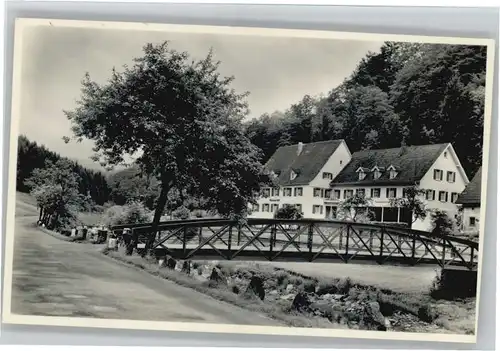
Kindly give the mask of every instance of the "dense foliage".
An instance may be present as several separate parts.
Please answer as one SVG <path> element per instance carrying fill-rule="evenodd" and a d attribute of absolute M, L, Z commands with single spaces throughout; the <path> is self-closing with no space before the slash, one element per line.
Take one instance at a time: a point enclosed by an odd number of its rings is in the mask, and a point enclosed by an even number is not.
<path fill-rule="evenodd" d="M 30 190 L 31 195 L 36 199 L 39 210 L 39 222 L 49 228 L 59 229 L 63 228 L 67 229 L 76 223 L 76 216 L 77 212 L 85 208 L 88 203 L 92 201 L 90 196 L 86 196 L 78 192 L 79 179 L 77 174 L 74 172 L 72 163 L 64 159 L 60 159 L 55 163 L 47 159 L 43 168 L 34 169 L 31 177 L 26 180 L 25 184 Z"/>
<path fill-rule="evenodd" d="M 300 219 L 303 217 L 303 213 L 295 206 L 291 205 L 287 204 L 289 205 L 284 205 L 277 210 L 274 215 L 274 218 L 279 219 Z"/>
<path fill-rule="evenodd" d="M 415 145 L 451 142 L 457 153 L 469 177 L 476 172 L 482 161 L 482 150 L 484 107 L 484 92 L 486 68 L 486 47 L 475 46 L 394 43 L 388 42 L 383 45 L 379 53 L 370 53 L 360 63 L 351 76 L 324 96 L 312 97 L 308 95 L 285 111 L 276 111 L 256 118 L 246 124 L 246 133 L 253 143 L 263 150 L 263 163 L 267 160 L 279 146 L 305 142 L 339 139 L 345 139 L 351 151 L 357 151 L 362 149 L 398 147 L 402 145 Z"/>
<path fill-rule="evenodd" d="M 26 184 L 26 180 L 32 176 L 35 169 L 43 169 L 46 165 L 46 161 L 50 161 L 55 164 L 62 159 L 65 163 L 69 163 L 72 171 L 77 176 L 78 186 L 77 184 L 78 193 L 85 195 L 89 194 L 93 201 L 99 205 L 103 205 L 109 198 L 110 192 L 105 175 L 100 172 L 87 169 L 77 163 L 62 157 L 58 154 L 49 150 L 44 146 L 31 141 L 26 136 L 20 135 L 18 139 L 17 179 L 16 184 L 17 190 L 21 192 L 29 192 L 31 188 Z"/>
<path fill-rule="evenodd" d="M 157 226 L 166 206 L 170 189 L 176 189 L 181 199 L 188 195 L 206 199 L 206 206 L 225 216 L 244 215 L 264 179 L 259 151 L 245 135 L 242 122 L 248 111 L 245 99 L 246 94 L 239 94 L 229 87 L 233 78 L 221 77 L 218 72 L 219 62 L 214 62 L 212 51 L 202 61 L 194 61 L 186 54 L 169 48 L 168 41 L 158 45 L 148 44 L 143 48 L 143 56 L 135 59 L 131 67 L 124 66 L 122 73 L 113 69 L 110 79 L 104 85 L 93 81 L 88 73 L 83 79 L 81 97 L 75 109 L 65 112 L 72 125 L 73 134 L 76 139 L 87 138 L 94 141 L 96 154 L 94 158 L 109 166 L 123 163 L 128 156 L 133 156 L 142 173 L 158 178 L 160 185 L 160 194 L 155 204 L 153 227 Z"/>

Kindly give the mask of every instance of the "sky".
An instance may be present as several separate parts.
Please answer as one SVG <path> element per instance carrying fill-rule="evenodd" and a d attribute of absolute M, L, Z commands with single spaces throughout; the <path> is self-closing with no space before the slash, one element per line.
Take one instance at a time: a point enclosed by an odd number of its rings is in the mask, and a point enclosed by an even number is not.
<path fill-rule="evenodd" d="M 92 142 L 64 144 L 62 137 L 71 136 L 70 123 L 62 111 L 74 109 L 80 94 L 81 80 L 87 71 L 93 80 L 102 83 L 109 79 L 113 66 L 120 70 L 124 64 L 131 64 L 133 58 L 141 55 L 142 47 L 147 43 L 159 43 L 169 39 L 171 48 L 181 51 L 186 51 L 195 59 L 202 59 L 213 47 L 215 59 L 222 61 L 219 70 L 223 76 L 235 76 L 232 86 L 239 92 L 250 92 L 247 99 L 250 109 L 249 119 L 278 110 L 284 110 L 307 94 L 311 95 L 326 94 L 349 76 L 363 57 L 370 51 L 377 52 L 383 43 L 373 42 L 323 39 L 244 36 L 216 34 L 178 33 L 127 30 L 55 27 L 49 26 L 34 26 L 25 29 L 23 40 L 20 133 L 62 155 L 73 159 L 88 167 L 99 168 L 90 158 L 92 151 Z"/>

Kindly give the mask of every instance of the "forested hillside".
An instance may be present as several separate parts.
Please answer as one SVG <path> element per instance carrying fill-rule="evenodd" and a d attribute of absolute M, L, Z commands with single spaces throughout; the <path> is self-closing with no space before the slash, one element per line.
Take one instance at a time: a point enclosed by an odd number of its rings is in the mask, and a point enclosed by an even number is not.
<path fill-rule="evenodd" d="M 403 145 L 413 145 L 452 142 L 469 177 L 475 173 L 481 164 L 482 152 L 484 108 L 484 93 L 486 66 L 486 48 L 477 46 L 393 43 L 389 42 L 383 45 L 379 53 L 369 53 L 358 65 L 357 69 L 339 86 L 334 88 L 324 96 L 314 97 L 308 95 L 284 111 L 270 112 L 250 121 L 246 126 L 246 132 L 252 142 L 263 150 L 263 163 L 267 160 L 279 146 L 342 138 L 346 141 L 352 152 L 364 149 L 397 147 Z"/>
<path fill-rule="evenodd" d="M 33 170 L 44 168 L 48 159 L 55 164 L 58 160 L 65 159 L 58 154 L 49 150 L 44 146 L 31 141 L 25 136 L 22 135 L 18 137 L 17 185 L 17 190 L 23 192 L 28 192 L 29 190 L 25 182 L 32 174 Z M 90 170 L 73 161 L 69 161 L 73 164 L 73 172 L 78 175 L 79 183 L 79 192 L 85 195 L 89 192 L 93 201 L 98 205 L 102 205 L 109 200 L 110 190 L 105 175 L 97 171 Z"/>

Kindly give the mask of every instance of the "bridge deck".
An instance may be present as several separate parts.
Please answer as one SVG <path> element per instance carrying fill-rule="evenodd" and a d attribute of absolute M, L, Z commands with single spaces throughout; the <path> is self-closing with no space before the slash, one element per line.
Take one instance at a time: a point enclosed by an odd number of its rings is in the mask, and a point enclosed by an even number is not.
<path fill-rule="evenodd" d="M 371 260 L 380 264 L 390 261 L 395 261 L 412 264 L 432 263 L 443 267 L 453 265 L 465 267 L 470 270 L 476 269 L 478 257 L 478 243 L 449 236 L 434 237 L 429 233 L 416 231 L 403 228 L 361 223 L 330 221 L 318 221 L 260 220 L 241 225 L 234 221 L 224 220 L 192 220 L 162 224 L 154 246 L 158 255 L 170 254 L 175 257 L 184 259 L 209 258 L 264 260 L 314 261 L 318 260 L 350 262 L 352 260 Z M 140 243 L 152 228 L 146 225 L 133 228 Z M 139 244 L 139 249 L 145 244 Z"/>

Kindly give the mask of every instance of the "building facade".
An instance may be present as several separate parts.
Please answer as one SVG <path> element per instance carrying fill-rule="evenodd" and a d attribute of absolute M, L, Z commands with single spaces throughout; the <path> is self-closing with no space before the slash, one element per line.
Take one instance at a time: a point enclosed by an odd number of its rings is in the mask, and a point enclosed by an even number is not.
<path fill-rule="evenodd" d="M 415 186 L 425 191 L 424 195 L 418 196 L 429 210 L 440 210 L 446 212 L 452 220 L 458 213 L 457 199 L 469 181 L 451 144 L 416 145 L 398 148 L 377 150 L 366 150 L 354 153 L 350 162 L 331 183 L 334 201 L 338 204 L 355 194 L 361 194 L 366 197 L 373 221 L 386 223 L 407 223 L 412 222 L 412 229 L 430 231 L 432 227 L 431 215 L 428 213 L 425 219 L 414 219 L 412 212 L 404 208 L 393 206 L 391 201 L 403 197 L 406 189 Z"/>
<path fill-rule="evenodd" d="M 295 145 L 280 147 L 264 166 L 276 177 L 277 188 L 265 188 L 261 190 L 261 195 L 253 209 L 250 218 L 273 218 L 276 210 L 284 205 L 294 205 L 302 212 L 305 218 L 325 218 L 324 207 L 324 196 L 321 196 L 321 190 L 328 189 L 330 183 L 350 160 L 351 154 L 346 144 L 343 140 L 328 141 L 305 144 L 300 143 Z"/>
<path fill-rule="evenodd" d="M 377 150 L 366 150 L 351 154 L 344 140 L 293 145 L 279 148 L 266 164 L 266 168 L 275 175 L 278 187 L 262 189 L 262 194 L 249 217 L 272 218 L 277 209 L 287 204 L 296 206 L 303 214 L 304 218 L 319 219 L 347 219 L 345 212 L 340 210 L 341 204 L 347 199 L 356 194 L 365 197 L 371 213 L 370 221 L 387 223 L 408 223 L 412 218 L 412 213 L 408 210 L 391 205 L 391 199 L 402 198 L 406 188 L 416 186 L 427 191 L 422 198 L 428 209 L 437 209 L 447 212 L 452 219 L 458 212 L 457 199 L 468 183 L 468 179 L 451 144 L 442 144 L 415 146 Z M 413 229 L 429 231 L 432 225 L 430 215 L 423 219 L 418 219 L 412 225 Z"/>
<path fill-rule="evenodd" d="M 479 233 L 480 217 L 481 191 L 482 171 L 481 166 L 465 189 L 460 195 L 457 202 L 461 207 L 461 219 L 463 232 L 468 233 Z"/>

